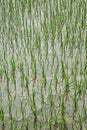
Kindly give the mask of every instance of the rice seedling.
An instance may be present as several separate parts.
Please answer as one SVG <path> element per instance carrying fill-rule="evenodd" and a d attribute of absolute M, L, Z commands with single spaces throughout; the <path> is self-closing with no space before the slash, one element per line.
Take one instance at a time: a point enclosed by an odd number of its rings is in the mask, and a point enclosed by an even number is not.
<path fill-rule="evenodd" d="M 2 130 L 6 129 L 5 128 L 4 119 L 4 114 L 3 107 L 0 107 L 0 119 L 2 122 Z"/>
<path fill-rule="evenodd" d="M 79 114 L 79 120 L 78 118 L 80 129 L 81 130 L 83 129 L 83 122 L 82 115 Z"/>
<path fill-rule="evenodd" d="M 34 62 L 33 65 L 34 63 L 32 71 L 33 71 L 32 75 L 33 73 L 33 80 L 35 81 L 37 77 L 37 73 L 36 66 L 36 60 L 34 58 Z"/>
<path fill-rule="evenodd" d="M 74 92 L 73 103 L 74 107 L 73 112 L 73 120 L 75 116 L 75 114 L 77 111 L 78 104 L 77 93 L 77 89 L 75 89 Z"/>
<path fill-rule="evenodd" d="M 12 81 L 14 85 L 15 89 L 15 99 L 16 97 L 16 67 L 13 55 L 12 57 L 11 62 L 11 70 L 12 76 L 11 74 L 12 78 Z"/>
<path fill-rule="evenodd" d="M 66 122 L 65 119 L 65 105 L 64 96 L 62 96 L 61 107 L 61 117 L 63 122 L 65 123 Z"/>
<path fill-rule="evenodd" d="M 33 91 L 32 98 L 33 98 L 32 101 L 33 103 L 31 107 L 34 117 L 34 128 L 37 129 L 37 122 L 38 118 L 37 120 L 38 111 L 37 113 L 37 108 L 35 100 L 35 91 Z"/>
<path fill-rule="evenodd" d="M 56 68 L 55 71 L 54 76 L 55 84 L 55 88 L 56 94 L 58 89 L 58 87 L 57 89 L 58 85 L 58 77 L 57 76 L 58 72 L 58 68 Z"/>
<path fill-rule="evenodd" d="M 29 97 L 29 81 L 28 76 L 25 76 L 25 78 L 26 86 L 25 84 L 26 88 L 28 97 Z"/>
<path fill-rule="evenodd" d="M 24 76 L 25 78 L 24 69 L 23 62 L 20 62 L 19 69 L 20 69 L 21 77 L 21 87 L 25 86 L 24 85 Z"/>
<path fill-rule="evenodd" d="M 44 87 L 45 93 L 46 91 L 46 76 L 45 72 L 44 68 L 45 70 L 44 64 L 43 62 L 42 69 L 42 75 Z"/>
<path fill-rule="evenodd" d="M 9 120 L 11 128 L 9 129 L 36 129 L 58 129 L 62 130 L 70 129 L 69 126 L 71 124 L 73 130 L 75 129 L 86 130 L 86 122 L 87 124 L 86 116 L 87 114 L 86 107 L 87 101 L 86 103 L 87 94 L 86 96 L 87 88 L 87 41 L 87 36 L 86 32 L 87 16 L 86 0 L 81 0 L 77 1 L 71 0 L 70 1 L 64 0 L 41 0 L 43 1 L 38 0 L 36 1 L 32 0 L 30 1 L 26 0 L 14 1 L 10 0 L 6 1 L 1 0 L 0 3 L 0 98 L 0 124 L 2 124 L 2 129 L 8 130 L 6 122 L 6 118 L 5 114 L 7 113 L 10 118 Z M 19 124 L 18 114 L 20 112 L 23 118 Z M 81 110 L 81 114 L 77 115 Z M 25 102 L 24 97 L 26 100 Z"/>

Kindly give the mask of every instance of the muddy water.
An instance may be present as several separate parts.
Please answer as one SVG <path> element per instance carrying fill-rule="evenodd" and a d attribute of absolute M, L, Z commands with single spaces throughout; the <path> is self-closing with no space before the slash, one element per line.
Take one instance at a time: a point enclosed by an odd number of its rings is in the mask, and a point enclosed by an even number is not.
<path fill-rule="evenodd" d="M 30 54 L 26 48 L 25 50 L 25 43 L 23 44 L 21 43 L 20 36 L 20 32 L 18 32 L 19 37 L 18 42 L 18 49 L 14 38 L 13 37 L 14 51 L 15 51 L 14 56 L 15 61 L 16 65 L 16 91 L 14 85 L 12 81 L 11 72 L 10 60 L 12 56 L 13 51 L 11 48 L 10 44 L 7 45 L 7 49 L 6 56 L 8 64 L 8 71 L 10 80 L 9 83 L 10 96 L 10 100 L 9 102 L 8 97 L 7 90 L 8 92 L 7 82 L 4 76 L 0 82 L 0 105 L 3 106 L 4 114 L 4 121 L 5 129 L 1 122 L 3 121 L 0 121 L 0 130 L 8 130 L 13 129 L 11 125 L 12 122 L 14 129 L 18 129 L 27 129 L 27 119 L 28 121 L 28 125 L 29 129 L 33 130 L 34 128 L 34 115 L 31 109 L 32 103 L 32 93 L 34 92 L 36 93 L 35 98 L 37 108 L 38 118 L 37 125 L 38 129 L 44 130 L 48 130 L 49 129 L 50 111 L 50 99 L 52 99 L 53 103 L 53 104 L 52 108 L 54 120 L 55 118 L 55 112 L 58 118 L 58 122 L 53 121 L 52 124 L 52 130 L 56 130 L 60 128 L 62 123 L 61 116 L 61 105 L 60 103 L 62 99 L 62 96 L 64 93 L 65 82 L 62 80 L 61 67 L 61 58 L 64 63 L 69 80 L 69 90 L 68 95 L 63 95 L 65 96 L 64 100 L 66 104 L 65 105 L 66 111 L 65 109 L 67 124 L 66 129 L 71 130 L 73 124 L 75 127 L 75 129 L 79 128 L 78 125 L 79 127 L 78 117 L 79 113 L 82 113 L 83 119 L 83 129 L 85 130 L 87 121 L 86 116 L 83 112 L 83 103 L 85 100 L 85 106 L 87 106 L 87 96 L 81 95 L 81 98 L 78 99 L 78 110 L 75 114 L 75 118 L 73 122 L 73 97 L 74 93 L 75 81 L 72 81 L 73 77 L 72 70 L 71 72 L 72 66 L 72 64 L 74 64 L 77 57 L 78 64 L 77 70 L 77 77 L 76 77 L 78 81 L 83 80 L 82 87 L 85 88 L 84 74 L 80 75 L 80 68 L 82 64 L 82 71 L 84 71 L 84 67 L 85 57 L 86 52 L 85 45 L 82 45 L 81 52 L 79 50 L 78 46 L 76 45 L 71 49 L 68 45 L 65 49 L 65 54 L 62 54 L 62 49 L 60 43 L 57 38 L 58 34 L 56 30 L 55 37 L 55 42 L 54 40 L 55 45 L 54 48 L 55 52 L 54 61 L 54 66 L 53 63 L 53 55 L 51 41 L 49 38 L 48 43 L 48 59 L 46 59 L 46 55 L 45 46 L 44 44 L 45 42 L 43 34 L 43 29 L 41 32 L 41 28 L 40 19 L 41 19 L 43 24 L 44 18 L 44 8 L 42 8 L 41 13 L 41 18 L 35 16 L 34 11 L 32 11 L 32 24 L 34 20 L 34 29 L 37 31 L 34 33 L 40 33 L 40 36 L 42 40 L 41 43 L 41 53 L 42 55 L 41 59 L 38 58 L 38 54 L 34 44 L 35 44 L 35 40 L 34 39 L 31 41 L 31 45 L 34 51 L 34 55 L 36 60 L 37 78 L 35 82 L 33 80 L 32 72 L 32 68 L 31 64 L 32 60 Z M 29 94 L 28 96 L 27 91 L 25 85 L 21 85 L 21 75 L 18 66 L 22 61 L 24 64 L 24 70 L 26 74 L 27 72 L 27 67 L 29 70 L 29 82 L 28 86 L 29 90 Z M 46 89 L 44 89 L 42 74 L 41 75 L 42 69 L 42 63 L 44 63 L 44 67 L 46 75 L 47 82 L 46 85 Z M 58 73 L 57 78 L 58 76 L 57 93 L 55 90 L 55 82 L 54 77 L 55 67 L 56 69 L 58 65 Z M 66 34 L 66 23 L 65 23 L 62 28 L 62 33 L 63 41 Z M 26 13 L 24 17 L 25 17 L 25 22 L 27 18 L 28 29 L 30 26 L 30 21 L 28 17 L 27 10 L 26 8 Z M 0 47 L 1 52 L 0 55 L 2 55 L 0 61 L 3 61 L 3 57 L 4 52 L 2 51 L 3 49 L 3 43 Z M 12 121 L 9 112 L 9 104 L 11 104 L 12 116 Z M 42 104 L 42 100 L 41 89 L 42 89 L 44 97 L 44 104 Z M 5 41 L 10 43 L 9 39 L 6 36 Z M 21 9 L 20 12 L 20 19 L 22 19 L 21 16 Z M 85 38 L 85 30 L 83 34 Z M 48 25 L 49 23 L 51 21 L 48 21 Z M 24 54 L 24 51 L 26 55 L 22 55 Z M 0 66 L 3 68 L 3 65 Z M 49 91 L 52 89 L 52 92 Z M 47 16 L 50 17 L 50 15 Z M 81 53 L 81 55 L 78 54 Z M 49 10 L 48 13 L 49 15 Z M 23 32 L 23 27 L 22 30 Z M 23 127 L 24 124 L 24 128 Z"/>

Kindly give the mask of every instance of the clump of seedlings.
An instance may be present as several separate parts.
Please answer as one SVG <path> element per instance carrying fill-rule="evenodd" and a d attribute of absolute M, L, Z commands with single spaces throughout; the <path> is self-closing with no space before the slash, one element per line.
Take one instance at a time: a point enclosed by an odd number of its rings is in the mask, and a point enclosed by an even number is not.
<path fill-rule="evenodd" d="M 72 0 L 67 1 L 65 0 L 39 0 L 35 1 L 33 0 L 29 1 L 29 0 L 12 1 L 12 0 L 5 1 L 1 0 L 0 3 L 0 125 L 0 129 L 4 130 L 4 129 L 8 130 L 7 126 L 12 127 L 8 129 L 33 129 L 38 130 L 49 129 L 51 130 L 56 129 L 63 130 L 71 129 L 76 130 L 74 129 L 86 130 L 87 126 L 86 127 L 87 122 L 86 118 L 87 112 L 86 106 L 87 102 L 87 64 L 87 35 L 86 31 L 87 17 L 86 13 L 87 11 L 86 0 L 80 0 L 76 1 Z M 6 114 L 10 115 L 9 116 L 9 123 L 6 119 Z M 19 113 L 19 116 L 16 114 Z"/>

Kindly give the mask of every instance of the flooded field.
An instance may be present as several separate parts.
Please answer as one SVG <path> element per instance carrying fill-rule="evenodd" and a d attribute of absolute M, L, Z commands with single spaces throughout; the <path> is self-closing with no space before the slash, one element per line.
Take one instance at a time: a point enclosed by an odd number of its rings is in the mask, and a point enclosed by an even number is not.
<path fill-rule="evenodd" d="M 87 12 L 87 4 L 86 0 L 22 0 L 18 1 L 14 0 L 1 0 L 0 3 L 0 130 L 87 130 Z"/>

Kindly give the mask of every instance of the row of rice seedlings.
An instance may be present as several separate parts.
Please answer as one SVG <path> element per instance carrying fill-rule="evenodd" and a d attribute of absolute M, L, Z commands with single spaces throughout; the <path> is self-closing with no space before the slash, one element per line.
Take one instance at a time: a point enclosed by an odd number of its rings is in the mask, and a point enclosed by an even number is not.
<path fill-rule="evenodd" d="M 78 101 L 76 97 L 76 90 L 74 95 L 75 95 L 74 102 L 75 103 L 75 109 L 77 105 L 76 104 L 78 103 Z M 62 72 L 63 72 L 63 77 L 65 75 L 65 78 L 66 80 L 65 80 L 65 84 L 67 84 L 67 79 L 69 79 L 68 77 L 66 77 L 64 69 L 63 70 Z M 81 90 L 81 88 L 76 89 L 79 91 Z M 76 67 L 79 64 L 76 62 Z M 64 65 L 62 64 L 62 68 L 64 68 Z M 74 80 L 76 80 L 76 75 L 75 77 Z M 69 86 L 69 81 L 68 81 L 68 86 Z M 81 51 L 80 51 L 80 54 L 81 54 Z M 75 69 L 76 71 L 77 69 Z M 82 50 L 82 48 L 81 49 Z M 75 74 L 77 74 L 75 73 Z M 84 94 L 85 95 L 85 93 Z M 81 55 L 80 55 L 81 56 Z M 77 72 L 78 73 L 78 72 Z M 79 85 L 79 84 L 78 85 Z M 81 85 L 80 85 L 81 86 Z M 78 86 L 79 87 L 79 86 Z"/>
<path fill-rule="evenodd" d="M 9 114 L 11 115 L 12 114 L 12 111 L 11 111 L 11 103 L 10 103 L 10 97 L 9 96 L 10 96 L 9 88 L 8 88 L 8 92 L 7 93 L 8 93 L 8 101 L 9 101 Z M 22 82 L 22 80 L 24 80 L 24 72 L 23 72 L 23 65 L 20 66 L 21 69 L 20 70 L 21 71 L 21 79 L 22 79 L 21 82 Z M 16 71 L 14 70 L 16 68 L 14 67 L 14 63 L 12 62 L 12 69 L 13 69 L 13 71 Z M 9 79 L 7 78 L 7 79 Z M 7 87 L 9 87 L 7 86 Z M 9 84 L 9 83 L 8 83 Z"/>
<path fill-rule="evenodd" d="M 29 50 L 29 45 L 28 44 L 29 44 L 27 41 L 27 49 L 29 54 L 29 51 L 30 51 L 31 59 L 31 65 L 32 73 L 33 77 L 32 77 L 35 82 L 36 78 L 36 61 L 34 56 L 33 51 L 31 48 L 33 47 L 30 45 L 30 49 L 30 50 Z M 28 95 L 29 97 L 29 87 L 28 89 L 29 85 L 28 87 L 29 81 L 29 76 L 28 78 L 29 73 L 26 77 L 25 74 L 26 76 L 24 69 L 23 68 L 24 64 L 23 63 L 20 67 L 21 79 L 21 80 L 23 83 L 22 87 L 23 85 L 24 87 L 24 77 L 26 82 L 26 87 Z M 27 37 L 28 39 L 31 40 L 31 39 L 32 35 L 32 32 L 30 32 L 31 35 L 30 34 L 30 39 L 28 38 L 29 34 L 28 33 L 28 29 L 27 32 Z M 24 23 L 24 18 L 22 13 L 23 20 L 22 18 L 23 24 L 23 28 L 25 26 Z M 24 49 L 25 48 L 26 50 L 26 38 L 25 41 Z M 25 38 L 26 37 L 26 32 L 22 32 L 25 33 L 24 35 L 23 33 L 24 37 Z M 27 27 L 27 21 L 26 23 L 26 28 L 22 31 L 25 31 Z M 24 52 L 25 57 L 26 56 L 26 52 Z M 32 29 L 32 25 L 30 25 L 30 29 L 31 27 Z M 33 29 L 29 30 L 31 31 Z M 31 44 L 31 41 L 30 42 L 30 44 Z M 35 116 L 35 111 L 34 114 Z M 21 92 L 23 93 L 23 91 Z M 21 36 L 22 38 L 22 35 Z M 22 47 L 22 44 L 21 45 Z M 33 86 L 34 86 L 34 85 L 33 84 Z M 22 95 L 23 95 L 24 94 L 22 94 Z M 22 113 L 23 113 L 23 112 L 22 111 Z M 35 117 L 36 119 L 36 116 Z"/>
<path fill-rule="evenodd" d="M 34 77 L 36 77 L 36 60 L 33 60 L 32 64 L 34 63 L 34 68 L 33 67 L 34 71 L 33 72 L 34 73 Z M 25 25 L 24 25 L 24 10 L 23 10 L 23 14 L 22 14 L 23 28 Z M 63 78 L 66 79 L 65 81 L 67 83 L 68 80 L 67 79 L 68 79 L 68 77 L 66 78 L 66 75 L 64 74 L 64 77 Z M 46 82 L 46 74 L 43 74 L 43 77 L 45 79 L 44 82 Z M 21 68 L 21 73 L 23 77 L 22 78 L 24 80 L 24 72 L 23 73 Z M 50 121 L 50 128 L 53 128 L 51 126 L 52 125 L 52 122 Z M 50 4 L 50 11 L 51 11 L 51 5 L 52 5 L 52 3 Z M 54 46 L 54 39 L 52 43 L 53 45 Z M 55 33 L 54 33 L 55 31 L 53 33 L 53 36 L 54 36 Z M 34 51 L 31 48 L 32 52 Z M 51 16 L 51 19 L 53 16 Z M 48 49 L 46 50 L 46 53 Z M 54 52 L 54 49 L 53 49 L 53 52 Z M 54 58 L 53 58 L 53 61 L 54 61 Z M 54 27 L 52 29 L 54 29 Z M 22 66 L 24 66 L 24 64 Z M 63 68 L 65 67 L 63 66 Z M 23 71 L 25 70 L 23 69 Z M 64 71 L 62 71 L 64 73 Z M 61 4 L 62 4 L 62 1 Z M 24 2 L 23 5 L 24 5 Z M 22 34 L 21 37 L 22 37 Z M 21 44 L 22 47 L 22 44 Z M 25 56 L 25 53 L 24 53 Z M 48 42 L 47 43 L 48 44 Z M 45 68 L 45 66 L 44 67 Z M 62 5 L 61 5 L 62 6 Z M 54 24 L 54 23 L 53 23 Z M 53 37 L 54 38 L 54 37 Z M 53 47 L 54 48 L 54 47 Z M 32 56 L 33 57 L 33 56 Z M 23 68 L 23 67 L 22 68 Z M 43 68 L 43 67 L 42 67 Z M 44 72 L 44 71 L 43 71 Z M 44 76 L 45 75 L 45 76 Z M 28 81 L 28 80 L 27 80 Z M 50 100 L 51 100 L 51 99 Z"/>

